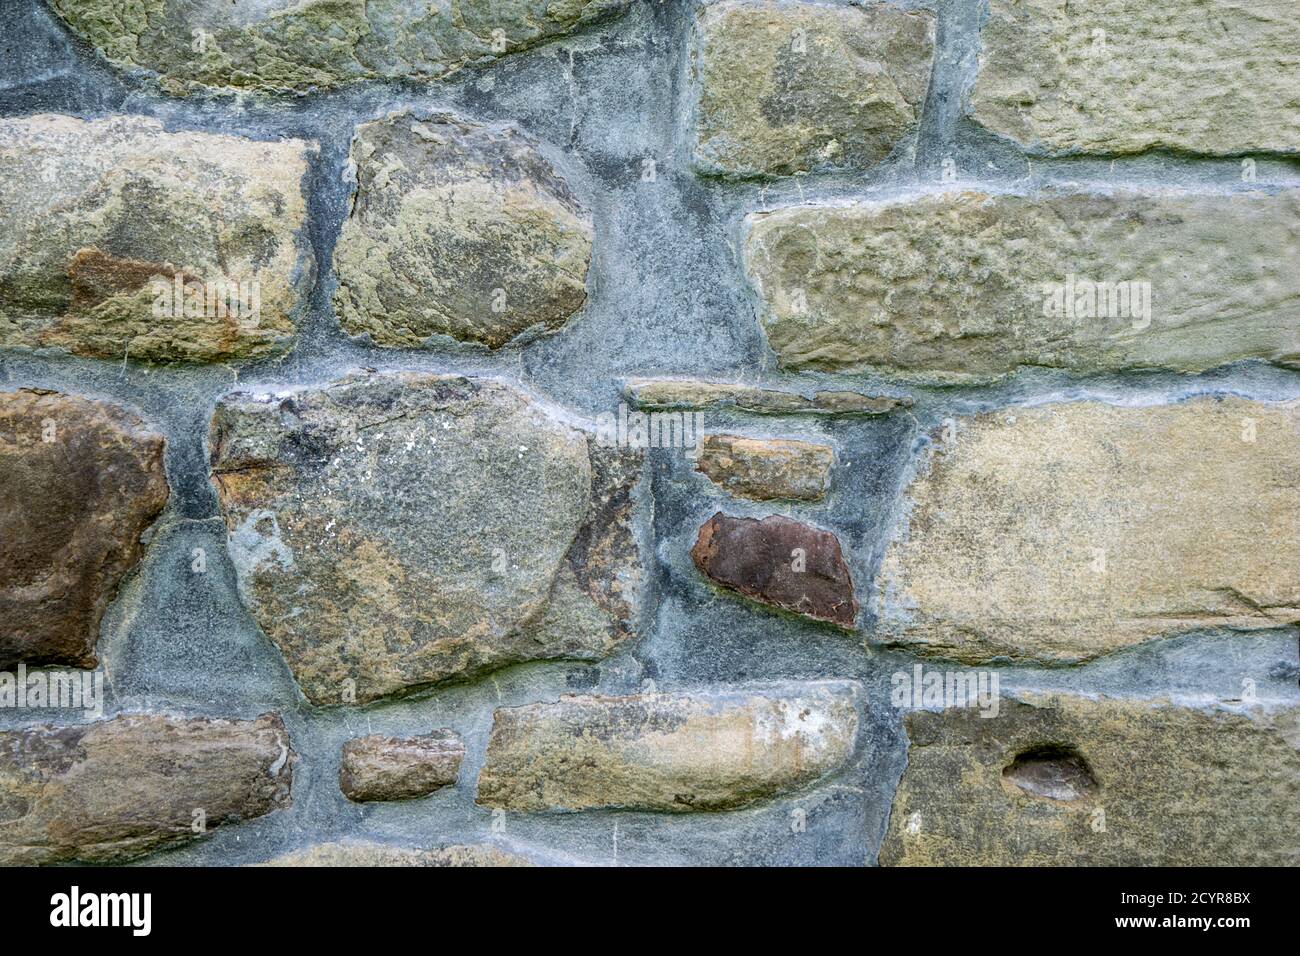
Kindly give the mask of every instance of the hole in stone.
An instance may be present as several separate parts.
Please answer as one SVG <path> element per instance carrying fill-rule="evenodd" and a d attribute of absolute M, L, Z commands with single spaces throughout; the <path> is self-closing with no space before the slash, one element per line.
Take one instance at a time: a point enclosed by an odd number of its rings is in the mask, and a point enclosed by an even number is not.
<path fill-rule="evenodd" d="M 1003 771 L 1004 782 L 1012 785 L 1030 796 L 1064 803 L 1077 802 L 1091 797 L 1100 789 L 1085 759 L 1073 748 L 1057 745 L 1045 745 L 1022 752 Z"/>

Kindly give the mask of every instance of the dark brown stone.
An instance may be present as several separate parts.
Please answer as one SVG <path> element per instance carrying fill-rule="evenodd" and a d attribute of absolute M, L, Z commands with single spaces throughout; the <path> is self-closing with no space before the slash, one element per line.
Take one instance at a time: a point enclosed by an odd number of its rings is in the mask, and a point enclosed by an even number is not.
<path fill-rule="evenodd" d="M 141 552 L 140 536 L 161 511 L 169 495 L 163 465 L 164 440 L 130 412 L 114 405 L 46 391 L 27 389 L 0 394 L 0 580 L 0 668 L 20 662 L 95 667 L 100 620 L 125 574 L 136 564 Z"/>
<path fill-rule="evenodd" d="M 357 802 L 397 800 L 423 796 L 445 786 L 454 784 L 465 752 L 464 743 L 458 734 L 449 730 L 438 730 L 426 735 L 404 738 L 371 735 L 347 741 L 343 746 L 340 773 L 340 788 L 349 799 Z"/>
<path fill-rule="evenodd" d="M 265 714 L 252 721 L 134 715 L 70 727 L 45 726 L 0 733 L 0 865 L 28 865 L 78 861 L 99 863 L 120 862 L 193 839 L 225 822 L 256 817 L 289 804 L 294 756 L 285 727 L 278 715 Z"/>
<path fill-rule="evenodd" d="M 756 601 L 852 630 L 858 609 L 849 570 L 843 559 L 837 536 L 776 514 L 760 520 L 728 516 L 719 512 L 701 527 L 691 555 L 698 569 L 714 582 Z"/>

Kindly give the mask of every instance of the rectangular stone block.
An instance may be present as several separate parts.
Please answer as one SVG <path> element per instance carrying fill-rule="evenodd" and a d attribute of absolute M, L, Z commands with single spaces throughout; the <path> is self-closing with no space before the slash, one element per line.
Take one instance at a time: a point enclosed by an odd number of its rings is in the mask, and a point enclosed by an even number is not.
<path fill-rule="evenodd" d="M 855 683 L 830 681 L 679 693 L 629 696 L 565 696 L 558 701 L 497 710 L 479 783 L 477 803 L 487 806 L 529 811 L 614 807 L 669 812 L 724 810 L 738 807 L 809 783 L 843 766 L 853 751 L 858 724 Z"/>
<path fill-rule="evenodd" d="M 1300 30 L 1293 0 L 1177 0 L 1156 4 L 1143 0 L 1092 0 L 1084 6 L 1053 0 L 990 0 L 988 20 L 982 27 L 979 73 L 970 95 L 969 114 L 987 128 L 1038 152 L 1120 154 L 1158 148 L 1215 155 L 1234 155 L 1260 151 L 1294 152 L 1300 145 Z"/>
<path fill-rule="evenodd" d="M 1300 402 L 1268 403 L 1233 397 L 1202 397 L 1171 405 L 1117 406 L 1083 402 L 1008 409 L 955 420 L 934 436 L 935 445 L 904 493 L 903 516 L 884 557 L 873 599 L 879 622 L 873 639 L 963 661 L 1080 661 L 1148 640 L 1199 630 L 1275 628 L 1300 621 Z"/>
<path fill-rule="evenodd" d="M 839 206 L 800 206 L 751 216 L 744 251 L 747 272 L 763 303 L 761 324 L 784 369 L 871 369 L 907 378 L 955 383 L 996 378 L 1023 366 L 1059 367 L 1085 373 L 1137 368 L 1164 368 L 1190 372 L 1253 357 L 1300 368 L 1300 191 L 1272 193 L 1082 192 L 1053 191 L 1034 196 L 947 191 Z"/>
<path fill-rule="evenodd" d="M 195 839 L 210 829 L 234 820 L 253 818 L 289 805 L 294 754 L 280 716 L 267 714 L 251 721 L 127 714 L 111 720 L 66 727 L 45 726 L 0 733 L 0 866 L 71 862 L 116 863 Z"/>
<path fill-rule="evenodd" d="M 885 866 L 1294 866 L 1300 842 L 1300 749 L 1300 708 L 1246 713 L 1176 706 L 1168 702 L 1061 696 L 1002 700 L 997 718 L 985 718 L 972 708 L 912 712 L 904 720 L 909 739 L 908 764 L 897 789 L 879 859 Z"/>

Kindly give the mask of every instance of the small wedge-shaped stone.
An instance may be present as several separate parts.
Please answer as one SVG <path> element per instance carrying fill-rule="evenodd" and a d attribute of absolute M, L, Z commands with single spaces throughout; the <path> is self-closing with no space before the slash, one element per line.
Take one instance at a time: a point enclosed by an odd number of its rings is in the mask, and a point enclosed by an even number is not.
<path fill-rule="evenodd" d="M 212 468 L 242 598 L 265 633 L 277 644 L 307 697 L 315 704 L 363 703 L 394 693 L 525 660 L 602 657 L 627 638 L 640 574 L 630 520 L 640 458 L 620 450 L 600 451 L 589 434 L 560 421 L 516 389 L 494 381 L 414 373 L 356 375 L 327 386 L 304 386 L 272 397 L 235 393 L 218 402 L 210 436 Z"/>
<path fill-rule="evenodd" d="M 376 345 L 396 347 L 418 346 L 435 333 L 498 347 L 532 326 L 557 329 L 585 302 L 585 279 L 591 253 L 591 222 L 563 180 L 527 138 L 512 129 L 495 130 L 442 113 L 426 119 L 400 114 L 359 126 L 350 153 L 357 174 L 357 191 L 333 256 L 340 284 L 334 300 L 343 329 L 351 334 L 368 333 Z"/>
<path fill-rule="evenodd" d="M 956 420 L 935 435 L 936 446 L 905 492 L 904 518 L 884 556 L 877 589 L 878 638 L 972 663 L 1004 658 L 1051 662 L 1084 660 L 1139 642 L 1196 630 L 1273 628 L 1300 622 L 1300 404 L 1203 397 L 1171 405 L 1115 406 L 1084 402 L 1009 409 Z"/>
<path fill-rule="evenodd" d="M 269 713 L 251 721 L 140 715 L 130 715 L 83 725 L 0 732 L 0 865 L 25 865 L 70 862 L 117 863 L 197 838 L 202 829 L 255 817 L 289 805 L 294 757 L 282 720 Z"/>
<path fill-rule="evenodd" d="M 1259 151 L 1295 152 L 1300 146 L 1300 25 L 1293 0 L 1175 0 L 1154 4 L 1144 0 L 1090 0 L 1085 9 L 1052 0 L 990 0 L 988 18 L 981 30 L 980 69 L 970 97 L 970 112 L 983 126 L 1040 152 L 1120 154 L 1158 148 L 1218 155 L 1234 155 Z"/>
<path fill-rule="evenodd" d="M 853 752 L 858 724 L 855 683 L 844 680 L 619 697 L 566 695 L 557 702 L 497 709 L 478 786 L 478 804 L 523 811 L 574 810 L 609 807 L 669 812 L 726 810 L 806 785 L 840 768 Z"/>
<path fill-rule="evenodd" d="M 125 574 L 136 565 L 142 551 L 141 536 L 162 510 L 169 496 L 163 462 L 164 440 L 132 413 L 115 405 L 47 391 L 25 390 L 0 393 L 0 669 L 20 662 L 94 667 L 101 619 Z"/>
<path fill-rule="evenodd" d="M 350 840 L 320 844 L 283 854 L 258 865 L 268 867 L 523 867 L 534 865 L 527 858 L 486 844 L 450 845 L 427 849 L 411 848 L 370 841 Z"/>
<path fill-rule="evenodd" d="M 1090 373 L 1136 368 L 1167 368 L 1190 373 L 1250 357 L 1300 367 L 1300 208 L 1300 191 L 1051 193 L 1034 196 L 948 191 L 842 206 L 802 206 L 751 216 L 745 247 L 746 268 L 765 305 L 760 321 L 783 368 L 874 369 L 901 377 L 947 382 L 994 379 L 1024 366 L 1049 366 Z"/>
<path fill-rule="evenodd" d="M 986 719 L 975 707 L 908 713 L 905 725 L 910 743 L 906 768 L 897 789 L 880 858 L 882 866 L 1294 866 L 1300 839 L 1300 749 L 1300 708 L 1245 713 L 1175 706 L 1166 701 L 1044 696 L 1002 700 L 996 717 Z"/>
<path fill-rule="evenodd" d="M 754 500 L 786 499 L 817 502 L 826 496 L 834 453 L 829 446 L 796 440 L 748 438 L 740 436 L 715 434 L 705 436 L 701 443 L 696 469 L 733 495 Z"/>
<path fill-rule="evenodd" d="M 290 344 L 304 295 L 313 280 L 314 264 L 305 233 L 307 209 L 301 186 L 315 145 L 299 140 L 259 142 L 232 135 L 165 130 L 158 120 L 134 115 L 87 121 L 59 114 L 0 119 L 0 179 L 23 187 L 7 190 L 0 202 L 0 347 L 60 348 L 79 355 L 124 360 L 211 362 L 250 358 L 283 350 Z"/>
<path fill-rule="evenodd" d="M 403 79 L 422 81 L 444 78 L 470 63 L 529 48 L 566 34 L 606 14 L 625 9 L 631 0 L 266 0 L 241 4 L 218 0 L 51 0 L 52 7 L 74 32 L 120 69 L 144 68 L 159 73 L 164 90 L 183 95 L 205 86 L 275 92 L 333 87 L 362 80 Z"/>
<path fill-rule="evenodd" d="M 719 512 L 702 525 L 690 554 L 697 568 L 714 583 L 765 604 L 852 630 L 858 610 L 850 571 L 842 556 L 840 542 L 834 534 L 779 515 L 758 519 L 729 516 Z"/>
<path fill-rule="evenodd" d="M 349 799 L 357 802 L 399 800 L 422 796 L 455 783 L 465 749 L 463 740 L 452 730 L 439 730 L 426 735 L 402 738 L 372 735 L 347 741 L 342 748 L 340 772 L 340 788 Z"/>
<path fill-rule="evenodd" d="M 735 176 L 787 175 L 832 168 L 870 168 L 888 155 L 897 143 L 915 128 L 930 76 L 934 31 L 933 16 L 925 11 L 907 12 L 881 4 L 864 8 L 815 3 L 771 2 L 767 0 L 731 0 L 704 6 L 697 20 L 696 54 L 695 161 L 705 171 Z"/>

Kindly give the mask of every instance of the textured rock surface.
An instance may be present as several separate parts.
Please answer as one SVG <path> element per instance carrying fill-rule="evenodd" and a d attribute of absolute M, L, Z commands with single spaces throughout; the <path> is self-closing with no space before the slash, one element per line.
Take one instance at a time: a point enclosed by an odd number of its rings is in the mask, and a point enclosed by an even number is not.
<path fill-rule="evenodd" d="M 776 514 L 758 520 L 717 513 L 702 526 L 690 554 L 697 568 L 714 583 L 765 604 L 852 630 L 858 609 L 849 570 L 842 556 L 837 536 Z"/>
<path fill-rule="evenodd" d="M 465 754 L 465 745 L 459 735 L 449 730 L 438 730 L 426 735 L 401 738 L 372 735 L 347 741 L 342 748 L 340 772 L 340 788 L 349 799 L 356 801 L 398 800 L 422 796 L 455 783 L 461 762 Z"/>
<path fill-rule="evenodd" d="M 1159 702 L 1065 696 L 1002 701 L 997 719 L 983 719 L 974 708 L 909 713 L 904 721 L 911 742 L 907 768 L 898 788 L 880 858 L 881 865 L 931 865 L 1270 866 L 1293 865 L 1300 840 L 1300 822 L 1293 810 L 1300 800 L 1300 710 L 1293 708 L 1268 715 L 1195 710 Z M 1041 763 L 1085 765 L 1093 785 L 1055 799 L 1022 787 L 1008 772 L 1026 753 Z"/>
<path fill-rule="evenodd" d="M 1294 151 L 1300 147 L 1300 64 L 1293 55 L 1300 42 L 1294 5 L 1286 0 L 1258 0 L 1247 5 L 1231 0 L 1176 0 L 1155 6 L 1142 0 L 1098 0 L 1079 12 L 1055 0 L 990 0 L 990 16 L 981 32 L 980 69 L 969 100 L 972 117 L 993 131 L 1042 152 L 1131 153 L 1154 147 L 1227 156 L 1258 151 Z"/>
<path fill-rule="evenodd" d="M 763 414 L 851 414 L 874 415 L 883 414 L 912 404 L 911 398 L 864 394 L 852 391 L 834 390 L 817 391 L 810 398 L 798 393 L 733 383 L 723 383 L 684 379 L 657 379 L 635 378 L 626 382 L 625 389 L 628 399 L 639 407 L 647 410 L 733 407 L 741 411 Z"/>
<path fill-rule="evenodd" d="M 377 345 L 415 347 L 435 333 L 498 347 L 531 326 L 557 329 L 585 302 L 585 279 L 591 252 L 591 222 L 564 181 L 526 138 L 514 130 L 493 130 L 443 113 L 427 119 L 401 114 L 359 126 L 350 151 L 358 183 L 350 212 L 333 255 L 340 282 L 335 301 L 342 327 L 351 334 L 368 333 Z"/>
<path fill-rule="evenodd" d="M 636 552 L 627 524 L 638 461 L 625 453 L 589 451 L 588 435 L 557 421 L 519 392 L 495 381 L 407 373 L 357 376 L 272 399 L 235 393 L 218 404 L 211 431 L 212 466 L 243 600 L 267 635 L 279 646 L 305 694 L 316 704 L 364 702 L 400 691 L 527 659 L 602 657 L 626 636 L 637 579 Z"/>
<path fill-rule="evenodd" d="M 624 8 L 630 0 L 464 0 L 430 3 L 401 0 L 268 0 L 239 6 L 222 0 L 51 0 L 51 5 L 73 31 L 120 69 L 146 68 L 161 75 L 163 89 L 180 95 L 201 86 L 277 91 L 327 88 L 358 80 L 383 79 L 433 80 L 452 74 L 468 63 L 523 49 L 567 33 L 610 12 Z"/>
<path fill-rule="evenodd" d="M 1206 628 L 1258 629 L 1300 622 L 1300 403 L 1259 403 L 1232 397 L 1201 398 L 1174 405 L 1121 407 L 1085 402 L 1006 410 L 955 421 L 955 436 L 941 440 L 924 472 L 907 488 L 906 521 L 885 553 L 876 596 L 880 638 L 967 662 L 999 658 L 1078 661 L 1154 638 Z"/>
<path fill-rule="evenodd" d="M 765 305 L 761 322 L 783 368 L 870 368 L 905 376 L 957 382 L 997 377 L 1023 365 L 1052 366 L 1087 372 L 1143 367 L 1196 371 L 1236 360 L 1255 357 L 1300 366 L 1300 276 L 1292 265 L 1300 255 L 1300 194 L 1118 193 L 1051 193 L 1036 197 L 949 191 L 847 206 L 798 207 L 752 216 L 745 248 L 747 270 Z M 1095 282 L 1149 282 L 1150 321 L 1117 310 L 1092 317 L 1048 314 L 1046 283 L 1066 285 L 1071 275 Z"/>
<path fill-rule="evenodd" d="M 320 844 L 278 856 L 259 865 L 271 867 L 520 867 L 533 865 L 527 859 L 486 844 L 452 845 L 427 849 L 401 847 L 370 841 L 353 840 Z"/>
<path fill-rule="evenodd" d="M 0 201 L 0 347 L 52 347 L 91 357 L 206 362 L 248 358 L 282 350 L 290 343 L 300 300 L 313 279 L 313 260 L 303 232 L 307 213 L 301 185 L 314 147 L 300 140 L 265 142 L 203 132 L 166 132 L 155 118 L 120 116 L 91 121 L 47 114 L 0 120 L 0 179 L 26 186 L 6 191 Z M 177 285 L 195 290 L 176 295 Z"/>
<path fill-rule="evenodd" d="M 929 80 L 934 30 L 932 15 L 924 12 L 904 12 L 881 5 L 862 9 L 816 3 L 782 3 L 737 0 L 704 6 L 697 20 L 695 136 L 695 163 L 705 171 L 739 176 L 785 175 L 829 168 L 867 168 L 884 159 L 901 139 L 915 128 Z"/>
<path fill-rule="evenodd" d="M 853 751 L 858 725 L 854 683 L 829 681 L 790 685 L 759 686 L 688 694 L 655 694 L 623 697 L 565 696 L 557 702 L 497 709 L 478 788 L 479 804 L 528 811 L 617 807 L 674 812 L 730 809 L 804 785 L 842 767 Z"/>
<path fill-rule="evenodd" d="M 141 552 L 140 537 L 162 510 L 169 494 L 163 466 L 164 441 L 132 413 L 119 406 L 46 391 L 20 390 L 0 394 L 0 668 L 19 662 L 95 667 L 100 622 L 124 575 L 136 564 Z"/>
<path fill-rule="evenodd" d="M 756 500 L 787 499 L 806 501 L 817 501 L 823 499 L 829 486 L 833 452 L 830 446 L 795 440 L 759 439 L 713 433 L 703 437 L 696 469 L 733 495 Z"/>
<path fill-rule="evenodd" d="M 0 733 L 0 865 L 27 865 L 79 861 L 97 863 L 117 863 L 196 838 L 200 833 L 229 821 L 260 816 L 289 804 L 294 756 L 281 718 L 269 714 L 250 721 L 134 715 L 79 726 L 34 728 Z"/>

